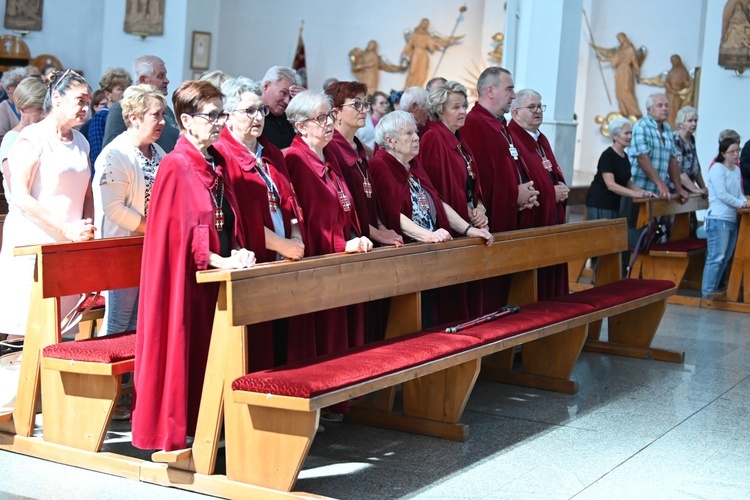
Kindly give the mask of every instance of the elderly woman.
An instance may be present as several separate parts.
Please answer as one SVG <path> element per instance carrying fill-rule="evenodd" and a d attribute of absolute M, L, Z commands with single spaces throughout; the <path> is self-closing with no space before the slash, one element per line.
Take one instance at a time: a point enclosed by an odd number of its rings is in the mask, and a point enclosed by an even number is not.
<path fill-rule="evenodd" d="M 85 80 L 75 72 L 67 70 L 55 74 L 45 96 L 44 109 L 48 114 L 44 119 L 23 129 L 16 140 L 8 159 L 13 202 L 3 228 L 3 244 L 0 253 L 0 272 L 5 284 L 0 290 L 0 331 L 14 335 L 25 335 L 35 261 L 33 256 L 14 257 L 13 249 L 17 246 L 67 241 L 83 241 L 92 239 L 96 229 L 93 224 L 93 204 L 88 156 L 88 142 L 74 127 L 82 123 L 90 103 L 90 90 Z M 66 297 L 61 303 L 62 316 L 74 307 L 78 297 Z"/>
<path fill-rule="evenodd" d="M 172 450 L 185 448 L 187 435 L 194 435 L 218 291 L 218 286 L 197 283 L 195 273 L 210 267 L 226 269 L 246 268 L 254 264 L 255 254 L 241 247 L 243 234 L 238 204 L 224 170 L 227 161 L 212 146 L 218 139 L 228 116 L 224 111 L 221 92 L 208 81 L 186 81 L 173 94 L 174 111 L 182 133 L 173 150 L 162 159 L 151 196 L 143 250 L 145 257 L 141 270 L 139 312 L 137 326 L 134 405 L 132 421 L 133 445 L 140 448 Z"/>
<path fill-rule="evenodd" d="M 305 256 L 315 256 L 338 252 L 366 252 L 372 249 L 373 243 L 361 233 L 360 220 L 335 155 L 328 146 L 333 137 L 337 114 L 332 108 L 330 99 L 325 94 L 313 91 L 304 91 L 294 97 L 285 111 L 289 121 L 293 125 L 296 135 L 285 155 L 291 181 L 295 188 L 305 218 L 304 227 Z M 313 313 L 313 335 L 290 329 L 288 357 L 289 361 L 341 351 L 364 343 L 364 331 L 363 308 L 360 304 Z M 345 406 L 330 409 L 336 413 L 346 410 Z"/>
<path fill-rule="evenodd" d="M 563 173 L 557 161 L 546 136 L 539 130 L 546 106 L 542 104 L 542 96 L 532 89 L 522 89 L 516 93 L 516 98 L 511 105 L 512 119 L 508 127 L 513 143 L 516 147 L 530 180 L 534 181 L 534 186 L 540 193 L 538 198 L 539 206 L 521 212 L 519 228 L 539 227 L 566 223 L 566 201 L 570 190 L 566 185 Z M 540 269 L 537 273 L 538 300 L 568 294 L 568 282 L 567 263 Z"/>
<path fill-rule="evenodd" d="M 750 208 L 750 201 L 746 200 L 742 192 L 741 178 L 737 164 L 741 151 L 739 141 L 732 137 L 719 140 L 718 156 L 714 159 L 715 163 L 708 173 L 709 208 L 706 214 L 704 222 L 707 238 L 707 252 L 703 274 L 702 287 L 702 298 L 719 299 L 725 297 L 725 292 L 718 292 L 724 274 L 732 258 L 737 240 L 738 233 L 737 208 Z"/>
<path fill-rule="evenodd" d="M 43 105 L 47 89 L 44 83 L 38 78 L 26 78 L 17 86 L 14 94 L 17 108 L 21 114 L 21 118 L 18 124 L 5 135 L 0 146 L 0 162 L 2 166 L 3 184 L 6 200 L 10 206 L 11 200 L 11 195 L 9 187 L 9 182 L 10 172 L 8 162 L 10 150 L 22 130 L 27 126 L 38 122 L 44 118 L 44 112 Z"/>
<path fill-rule="evenodd" d="M 118 237 L 140 235 L 145 232 L 149 201 L 157 170 L 165 152 L 155 141 L 159 138 L 165 125 L 164 114 L 167 104 L 164 95 L 152 85 L 140 85 L 127 88 L 121 103 L 124 120 L 128 128 L 105 147 L 97 159 L 93 183 L 95 219 L 101 237 Z M 101 335 L 135 330 L 138 310 L 138 287 L 105 292 L 106 300 L 105 318 Z"/>
<path fill-rule="evenodd" d="M 456 234 L 484 238 L 489 246 L 494 238 L 488 230 L 471 225 L 442 200 L 419 161 L 420 141 L 414 116 L 404 111 L 395 111 L 382 118 L 376 129 L 376 141 L 380 147 L 371 161 L 373 178 L 376 192 L 380 200 L 385 224 L 390 227 L 397 227 L 398 232 L 412 241 L 427 242 L 439 242 L 452 240 L 451 228 Z M 465 287 L 458 286 L 441 289 L 439 294 L 440 310 L 431 309 L 424 312 L 426 324 L 433 324 L 464 320 L 468 315 Z"/>
<path fill-rule="evenodd" d="M 460 137 L 459 130 L 465 123 L 468 105 L 466 88 L 458 82 L 450 81 L 435 87 L 429 92 L 427 108 L 430 120 L 426 133 L 422 136 L 419 159 L 442 200 L 450 206 L 458 215 L 472 226 L 488 229 L 489 225 L 485 207 L 481 196 L 478 170 L 468 146 Z M 482 282 L 467 283 L 467 296 L 470 316 L 478 316 L 483 314 L 483 297 Z"/>
<path fill-rule="evenodd" d="M 15 67 L 3 73 L 0 81 L 2 88 L 6 90 L 8 96 L 7 100 L 0 103 L 0 142 L 6 133 L 15 127 L 19 123 L 21 116 L 19 111 L 16 106 L 14 94 L 16 88 L 21 81 L 29 75 L 24 67 Z"/>
<path fill-rule="evenodd" d="M 282 152 L 262 135 L 269 108 L 263 104 L 261 86 L 248 78 L 241 77 L 223 82 L 224 108 L 229 114 L 228 122 L 214 146 L 227 160 L 226 173 L 236 194 L 245 232 L 245 240 L 260 262 L 269 262 L 279 260 L 297 260 L 303 257 L 305 248 L 298 222 L 301 218 L 295 196 L 288 178 L 286 164 Z M 271 322 L 252 325 L 249 367 L 253 371 L 269 368 L 274 365 L 274 335 Z"/>
<path fill-rule="evenodd" d="M 613 144 L 602 153 L 599 160 L 595 177 L 591 184 L 586 196 L 587 216 L 588 220 L 601 219 L 614 219 L 621 216 L 621 196 L 636 197 L 652 197 L 653 193 L 642 189 L 631 180 L 631 169 L 626 150 L 632 139 L 632 123 L 626 118 L 615 118 L 609 125 L 609 131 Z"/>
<path fill-rule="evenodd" d="M 95 165 L 96 160 L 102 150 L 105 128 L 109 111 L 109 106 L 120 101 L 123 97 L 125 89 L 132 84 L 132 79 L 129 73 L 125 69 L 118 67 L 113 67 L 106 70 L 99 83 L 101 88 L 104 92 L 108 104 L 94 115 L 89 123 L 87 136 L 90 146 L 90 152 L 91 164 Z"/>
<path fill-rule="evenodd" d="M 677 161 L 680 169 L 680 177 L 683 187 L 690 192 L 707 195 L 707 191 L 696 150 L 694 133 L 696 132 L 698 117 L 697 111 L 694 107 L 686 106 L 678 110 L 675 120 L 676 133 L 674 135 L 674 141 Z"/>

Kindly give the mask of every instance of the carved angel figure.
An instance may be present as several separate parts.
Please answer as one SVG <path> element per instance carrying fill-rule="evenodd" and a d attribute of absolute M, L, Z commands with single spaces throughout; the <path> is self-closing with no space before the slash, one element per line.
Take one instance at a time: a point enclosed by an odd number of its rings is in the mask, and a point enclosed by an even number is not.
<path fill-rule="evenodd" d="M 424 87 L 428 74 L 430 59 L 429 54 L 440 48 L 445 48 L 454 44 L 464 36 L 464 35 L 444 37 L 436 33 L 432 33 L 428 32 L 429 22 L 428 18 L 424 18 L 411 34 L 408 30 L 404 33 L 408 41 L 402 52 L 401 59 L 402 65 L 408 64 L 409 68 L 404 89 L 413 86 Z"/>
<path fill-rule="evenodd" d="M 664 87 L 669 105 L 669 113 L 668 122 L 674 130 L 676 116 L 679 110 L 685 106 L 695 106 L 694 97 L 694 81 L 695 69 L 691 72 L 686 68 L 679 55 L 673 54 L 670 59 L 672 66 L 671 70 L 666 71 L 655 77 L 639 79 L 639 83 L 655 86 Z"/>
<path fill-rule="evenodd" d="M 379 71 L 385 71 L 392 72 L 405 71 L 407 67 L 392 64 L 383 57 L 378 54 L 378 46 L 376 41 L 371 40 L 368 44 L 365 50 L 358 48 L 352 49 L 349 53 L 351 71 L 357 80 L 367 85 L 369 95 L 379 90 Z"/>
<path fill-rule="evenodd" d="M 615 71 L 615 95 L 618 100 L 620 113 L 625 116 L 634 116 L 640 118 L 642 115 L 636 98 L 635 91 L 636 78 L 640 77 L 640 67 L 646 56 L 646 50 L 643 46 L 637 51 L 625 33 L 618 33 L 617 38 L 620 43 L 619 47 L 609 49 L 592 45 L 600 60 L 610 62 Z"/>

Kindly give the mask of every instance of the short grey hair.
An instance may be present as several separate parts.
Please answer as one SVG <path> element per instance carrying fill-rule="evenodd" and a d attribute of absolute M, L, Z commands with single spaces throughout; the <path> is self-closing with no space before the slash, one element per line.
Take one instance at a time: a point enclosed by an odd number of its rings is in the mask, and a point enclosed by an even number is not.
<path fill-rule="evenodd" d="M 439 114 L 444 110 L 444 106 L 451 94 L 457 93 L 462 94 L 467 100 L 468 98 L 466 87 L 456 81 L 449 81 L 444 84 L 439 85 L 430 91 L 428 99 L 427 110 L 431 120 L 435 121 L 439 120 Z"/>
<path fill-rule="evenodd" d="M 290 102 L 285 111 L 287 118 L 294 128 L 296 133 L 300 134 L 296 127 L 296 122 L 303 122 L 308 119 L 313 118 L 316 111 L 320 106 L 324 104 L 328 105 L 329 109 L 332 109 L 332 102 L 330 97 L 324 93 L 311 90 L 306 90 L 296 95 Z"/>
<path fill-rule="evenodd" d="M 2 75 L 0 82 L 3 88 L 7 89 L 9 87 L 16 87 L 24 78 L 28 77 L 28 71 L 23 67 L 14 67 L 9 70 L 5 71 Z"/>
<path fill-rule="evenodd" d="M 283 80 L 287 80 L 291 82 L 295 85 L 301 85 L 302 81 L 300 77 L 296 72 L 296 71 L 290 68 L 281 66 L 274 66 L 268 69 L 261 81 L 261 86 L 265 85 L 267 82 L 274 83 Z"/>
<path fill-rule="evenodd" d="M 406 111 L 413 103 L 422 108 L 426 108 L 427 104 L 429 93 L 426 89 L 418 86 L 413 86 L 405 90 L 400 99 L 400 108 Z"/>
<path fill-rule="evenodd" d="M 630 126 L 632 130 L 632 122 L 628 118 L 622 117 L 618 117 L 609 122 L 608 128 L 610 136 L 614 142 L 615 135 L 620 135 L 622 131 L 625 126 Z"/>
<path fill-rule="evenodd" d="M 666 98 L 666 95 L 663 93 L 654 93 L 650 95 L 649 95 L 646 100 L 645 102 L 645 106 L 647 110 L 652 108 L 654 103 L 654 98 L 657 96 L 662 96 Z"/>
<path fill-rule="evenodd" d="M 504 68 L 497 66 L 492 66 L 485 69 L 480 75 L 477 81 L 477 92 L 479 97 L 482 97 L 485 93 L 487 87 L 496 87 L 500 85 L 500 78 L 501 74 L 505 74 L 510 75 L 510 71 Z"/>
<path fill-rule="evenodd" d="M 512 102 L 510 110 L 511 114 L 515 110 L 524 107 L 528 101 L 532 98 L 538 98 L 541 102 L 542 98 L 541 93 L 529 88 L 525 88 L 527 89 L 522 89 L 516 92 L 516 99 Z"/>
<path fill-rule="evenodd" d="M 225 81 L 221 86 L 221 91 L 224 96 L 223 101 L 225 112 L 235 112 L 239 103 L 245 93 L 250 92 L 262 98 L 262 91 L 260 85 L 249 78 L 245 77 L 239 77 Z"/>
<path fill-rule="evenodd" d="M 151 55 L 143 55 L 135 59 L 133 66 L 133 70 L 136 82 L 139 82 L 140 76 L 153 77 L 155 72 L 154 68 L 157 64 L 161 64 L 166 68 L 165 62 L 157 56 Z"/>
<path fill-rule="evenodd" d="M 688 118 L 694 117 L 698 119 L 697 109 L 691 106 L 683 106 L 678 112 L 675 119 L 675 128 L 679 128 L 679 126 L 685 122 Z"/>
<path fill-rule="evenodd" d="M 375 142 L 382 148 L 386 149 L 386 138 L 397 139 L 403 132 L 407 125 L 411 124 L 416 128 L 417 124 L 415 119 L 412 114 L 402 110 L 397 110 L 383 116 L 379 121 L 375 129 Z"/>
<path fill-rule="evenodd" d="M 740 135 L 735 130 L 731 129 L 725 129 L 720 132 L 718 141 L 720 142 L 725 139 L 730 138 L 735 139 L 737 143 L 740 143 L 741 141 Z"/>

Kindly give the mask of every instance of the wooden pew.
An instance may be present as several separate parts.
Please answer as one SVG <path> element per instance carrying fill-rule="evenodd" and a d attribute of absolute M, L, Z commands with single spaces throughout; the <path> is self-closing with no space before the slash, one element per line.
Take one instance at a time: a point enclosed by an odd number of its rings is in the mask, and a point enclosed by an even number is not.
<path fill-rule="evenodd" d="M 148 475 L 147 480 L 162 484 L 187 482 L 213 474 L 222 422 L 226 425 L 227 480 L 285 491 L 292 489 L 317 429 L 320 407 L 368 394 L 373 396 L 350 410 L 350 420 L 453 439 L 466 439 L 468 428 L 458 422 L 481 368 L 482 357 L 501 352 L 501 361 L 492 367 L 494 372 L 514 374 L 510 364 L 515 346 L 522 345 L 523 368 L 515 376 L 515 382 L 573 392 L 577 386 L 568 378 L 587 339 L 588 326 L 610 316 L 611 351 L 651 358 L 650 344 L 663 313 L 667 297 L 675 293 L 672 282 L 655 292 L 631 298 L 619 291 L 609 294 L 615 301 L 600 307 L 586 303 L 598 293 L 596 288 L 559 302 L 536 302 L 536 268 L 591 256 L 600 256 L 600 288 L 620 285 L 620 252 L 627 247 L 625 222 L 603 220 L 498 234 L 492 248 L 466 238 L 435 245 L 411 245 L 398 249 L 380 249 L 369 254 L 328 256 L 279 265 L 273 264 L 239 271 L 208 271 L 199 273 L 198 281 L 221 283 L 195 441 L 191 449 L 156 453 L 151 459 L 169 464 L 169 468 Z M 269 376 L 313 368 L 336 374 L 336 368 L 372 361 L 371 355 L 381 355 L 396 344 L 415 353 L 414 344 L 431 335 L 446 336 L 438 332 L 409 335 L 420 330 L 420 291 L 505 274 L 513 274 L 512 303 L 527 304 L 527 319 L 554 311 L 552 322 L 498 339 L 466 340 L 467 346 L 448 346 L 449 353 L 412 364 L 390 366 L 389 372 L 351 382 L 308 398 L 232 389 L 247 372 L 248 324 L 393 296 L 387 341 L 343 354 L 345 363 L 336 360 L 337 356 L 271 371 Z M 394 385 L 403 384 L 403 412 L 394 412 Z M 637 288 L 654 282 L 628 280 L 629 287 Z M 673 353 L 672 360 L 682 361 L 682 353 Z M 303 381 L 316 382 L 303 375 Z"/>
<path fill-rule="evenodd" d="M 749 313 L 750 307 L 750 209 L 742 208 L 737 210 L 740 218 L 739 232 L 731 267 L 726 296 L 726 300 L 717 300 L 701 299 L 701 307 Z"/>
<path fill-rule="evenodd" d="M 690 237 L 690 215 L 698 210 L 708 209 L 708 199 L 692 193 L 684 204 L 674 199 L 670 200 L 663 198 L 636 198 L 633 202 L 639 204 L 637 228 L 643 230 L 655 217 L 674 216 L 669 242 L 653 244 L 647 254 L 639 254 L 631 272 L 631 276 L 652 279 L 669 279 L 677 284 L 678 288 L 700 290 L 706 247 L 706 240 Z M 670 299 L 670 303 L 696 306 L 700 306 L 700 298 L 683 295 L 676 295 Z"/>
<path fill-rule="evenodd" d="M 17 397 L 11 419 L 7 414 L 0 426 L 0 448 L 129 477 L 138 477 L 141 460 L 104 454 L 89 453 L 99 449 L 120 389 L 120 375 L 133 368 L 133 360 L 112 365 L 77 363 L 67 361 L 43 359 L 42 352 L 50 346 L 79 344 L 75 341 L 61 344 L 60 317 L 60 297 L 96 291 L 136 286 L 139 282 L 143 237 L 94 240 L 80 243 L 60 243 L 15 248 L 15 255 L 35 255 L 36 266 Z M 33 436 L 40 390 L 43 395 L 43 439 Z M 109 338 L 91 340 L 109 342 Z"/>

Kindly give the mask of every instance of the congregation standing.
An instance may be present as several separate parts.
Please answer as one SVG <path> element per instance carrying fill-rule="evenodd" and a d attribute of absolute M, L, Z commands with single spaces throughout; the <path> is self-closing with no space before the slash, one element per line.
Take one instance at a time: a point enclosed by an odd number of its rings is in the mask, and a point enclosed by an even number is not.
<path fill-rule="evenodd" d="M 104 334 L 137 330 L 133 409 L 133 444 L 141 449 L 182 449 L 195 430 L 218 286 L 196 283 L 195 272 L 211 268 L 242 269 L 263 262 L 293 260 L 335 253 L 363 253 L 378 247 L 439 242 L 462 237 L 478 238 L 491 246 L 493 233 L 565 223 L 569 187 L 547 137 L 540 131 L 545 109 L 541 95 L 531 88 L 516 91 L 511 73 L 500 67 L 488 67 L 477 80 L 478 102 L 469 110 L 469 91 L 458 82 L 434 78 L 426 88 L 410 87 L 401 95 L 400 110 L 389 112 L 388 96 L 359 82 L 335 81 L 320 92 L 304 89 L 295 70 L 273 65 L 258 82 L 217 72 L 181 84 L 168 102 L 170 80 L 163 59 L 149 55 L 135 59 L 132 76 L 123 68 L 110 68 L 101 80 L 100 106 L 87 126 L 88 139 L 78 131 L 92 108 L 92 91 L 83 77 L 70 70 L 53 73 L 45 88 L 35 77 L 10 82 L 11 109 L 1 150 L 5 191 L 12 203 L 5 226 L 0 268 L 28 290 L 34 263 L 12 258 L 14 245 L 62 241 L 83 241 L 98 237 L 145 235 L 140 288 L 108 291 Z M 646 101 L 648 116 L 634 125 L 627 120 L 611 124 L 613 144 L 602 156 L 588 202 L 590 218 L 612 218 L 620 213 L 620 197 L 685 195 L 687 190 L 710 195 L 731 208 L 741 204 L 733 168 L 739 154 L 739 140 L 721 145 L 715 172 L 704 185 L 692 136 L 698 112 L 678 114 L 678 135 L 669 129 L 667 98 L 659 93 Z M 345 350 L 384 338 L 390 301 L 379 300 L 251 326 L 249 369 L 259 370 Z M 422 311 L 424 326 L 461 321 L 497 310 L 508 302 L 509 280 L 500 277 L 423 292 Z M 0 300 L 0 332 L 24 335 L 28 296 L 14 291 L 14 297 Z M 538 270 L 538 298 L 550 298 L 569 292 L 565 264 Z M 715 257 L 710 246 L 713 282 L 703 285 L 715 288 L 726 265 L 727 249 Z M 347 408 L 345 404 L 325 409 L 325 417 L 336 421 Z M 720 220 L 726 211 L 712 200 L 712 216 Z M 728 238 L 722 233 L 713 239 L 727 247 Z"/>

